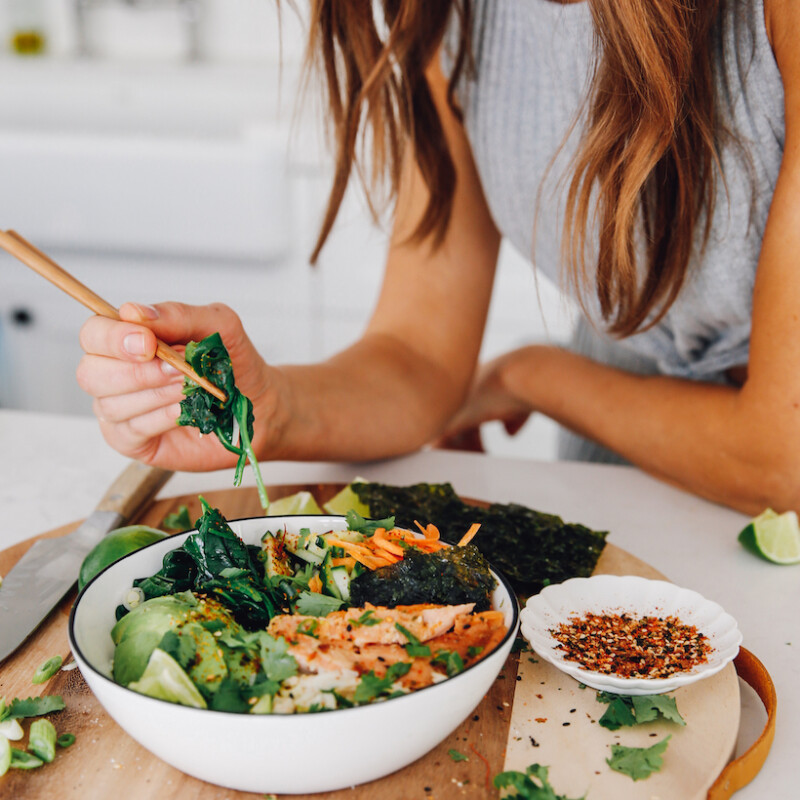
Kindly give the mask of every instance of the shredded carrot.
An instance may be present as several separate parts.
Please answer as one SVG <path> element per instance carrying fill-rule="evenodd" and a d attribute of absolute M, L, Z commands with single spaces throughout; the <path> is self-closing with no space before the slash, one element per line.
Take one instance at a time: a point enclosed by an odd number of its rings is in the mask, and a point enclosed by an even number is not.
<path fill-rule="evenodd" d="M 379 545 L 380 548 L 402 558 L 404 554 L 403 548 L 389 539 L 385 528 L 377 528 L 372 538 L 372 541 Z"/>
<path fill-rule="evenodd" d="M 318 574 L 314 574 L 308 583 L 309 588 L 310 592 L 321 593 L 323 585 L 320 577 Z"/>
<path fill-rule="evenodd" d="M 464 535 L 459 542 L 457 546 L 464 546 L 469 543 L 472 539 L 477 533 L 480 528 L 480 523 L 473 523 L 469 529 Z"/>
<path fill-rule="evenodd" d="M 479 758 L 484 762 L 486 770 L 485 775 L 485 781 L 486 789 L 489 790 L 490 789 L 491 767 L 487 758 L 483 755 L 476 749 L 472 743 L 470 743 L 469 747 L 475 754 Z"/>
<path fill-rule="evenodd" d="M 334 558 L 331 559 L 331 566 L 345 566 L 348 570 L 352 570 L 355 565 L 356 561 L 352 556 L 346 556 L 348 557 Z"/>

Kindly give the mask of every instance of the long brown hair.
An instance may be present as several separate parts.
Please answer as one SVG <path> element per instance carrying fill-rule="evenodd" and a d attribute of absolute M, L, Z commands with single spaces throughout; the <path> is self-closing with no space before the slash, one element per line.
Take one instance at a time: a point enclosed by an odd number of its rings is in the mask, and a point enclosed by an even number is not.
<path fill-rule="evenodd" d="M 587 251 L 596 230 L 595 288 L 609 332 L 623 337 L 653 325 L 666 313 L 685 281 L 698 225 L 703 221 L 701 247 L 708 236 L 715 198 L 715 170 L 721 127 L 714 73 L 714 22 L 725 0 L 588 0 L 595 29 L 596 59 L 586 109 L 586 122 L 568 185 L 563 247 L 568 274 L 579 291 L 588 285 Z M 381 0 L 312 0 L 309 62 L 318 65 L 325 76 L 336 154 L 333 186 L 312 261 L 316 259 L 332 227 L 355 165 L 373 201 L 381 184 L 396 198 L 404 153 L 410 144 L 429 193 L 428 204 L 414 236 L 441 241 L 450 219 L 456 175 L 423 71 L 437 52 L 452 14 L 458 15 L 460 39 L 449 80 L 449 100 L 453 110 L 456 83 L 470 64 L 471 0 Z M 645 264 L 642 270 L 636 256 L 643 240 Z M 366 162 L 372 166 L 369 176 L 359 167 Z"/>

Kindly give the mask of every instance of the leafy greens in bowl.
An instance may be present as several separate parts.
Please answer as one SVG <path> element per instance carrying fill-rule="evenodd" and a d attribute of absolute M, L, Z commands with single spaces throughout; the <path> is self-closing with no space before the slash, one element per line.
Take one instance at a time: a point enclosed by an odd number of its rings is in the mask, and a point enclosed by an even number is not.
<path fill-rule="evenodd" d="M 195 568 L 189 587 L 179 583 L 158 596 L 152 584 L 182 573 L 165 567 L 181 563 L 186 549 L 199 544 L 192 531 L 152 544 L 116 562 L 86 586 L 73 608 L 69 630 L 71 647 L 87 682 L 108 712 L 128 734 L 161 759 L 192 776 L 233 789 L 256 792 L 296 793 L 332 790 L 382 777 L 412 762 L 439 743 L 471 713 L 494 681 L 511 649 L 518 622 L 517 600 L 504 578 L 495 573 L 487 611 L 476 613 L 501 616 L 503 634 L 481 655 L 473 644 L 460 654 L 449 623 L 468 611 L 450 605 L 444 621 L 439 607 L 428 618 L 412 606 L 350 606 L 348 601 L 324 591 L 310 592 L 297 581 L 286 581 L 296 592 L 287 609 L 273 615 L 266 630 L 228 611 L 225 595 L 247 596 L 259 614 L 264 602 L 249 591 L 247 562 L 212 577 Z M 266 531 L 297 549 L 301 538 L 319 548 L 324 533 L 347 531 L 345 518 L 319 515 L 244 519 L 229 523 L 237 538 L 229 547 L 245 554 L 263 553 L 255 563 L 279 571 Z M 128 614 L 117 610 L 135 582 L 149 599 Z M 310 614 L 308 594 L 334 601 L 332 615 Z M 370 758 L 353 758 L 353 737 L 370 742 Z M 337 584 L 329 572 L 325 579 L 342 594 L 357 587 L 358 578 Z M 383 652 L 398 653 L 404 657 L 378 669 Z M 334 660 L 336 669 L 313 670 L 316 663 Z M 218 674 L 223 644 L 225 675 Z M 127 655 L 118 649 L 138 639 Z M 385 649 L 362 659 L 371 646 Z M 213 693 L 201 682 L 218 682 Z M 281 585 L 277 572 L 267 584 Z M 354 662 L 351 644 L 359 638 Z M 306 576 L 323 572 L 308 567 Z M 433 634 L 426 642 L 419 630 Z M 187 621 L 193 635 L 184 637 Z M 423 627 L 410 630 L 410 620 Z M 175 625 L 175 612 L 184 622 Z"/>

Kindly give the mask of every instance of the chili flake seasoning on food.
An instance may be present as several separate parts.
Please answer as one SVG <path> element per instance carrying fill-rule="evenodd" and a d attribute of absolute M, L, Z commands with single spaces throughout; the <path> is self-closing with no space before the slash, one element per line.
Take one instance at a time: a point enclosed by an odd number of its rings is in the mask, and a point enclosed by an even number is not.
<path fill-rule="evenodd" d="M 590 613 L 572 618 L 548 631 L 559 643 L 556 649 L 562 651 L 566 660 L 576 662 L 590 671 L 627 678 L 665 678 L 677 672 L 685 672 L 707 661 L 712 648 L 707 637 L 693 625 L 687 625 L 675 616 L 636 616 L 626 613 Z"/>

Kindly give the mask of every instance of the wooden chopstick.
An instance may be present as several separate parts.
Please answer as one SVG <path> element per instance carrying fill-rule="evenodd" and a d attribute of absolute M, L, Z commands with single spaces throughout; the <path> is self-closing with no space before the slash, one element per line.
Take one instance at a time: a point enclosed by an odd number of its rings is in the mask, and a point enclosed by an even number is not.
<path fill-rule="evenodd" d="M 82 283 L 17 233 L 12 230 L 0 231 L 0 247 L 79 302 L 98 315 L 120 321 L 118 310 Z M 156 356 L 168 363 L 224 403 L 227 399 L 225 393 L 210 381 L 196 373 L 180 354 L 167 344 L 157 338 Z"/>

